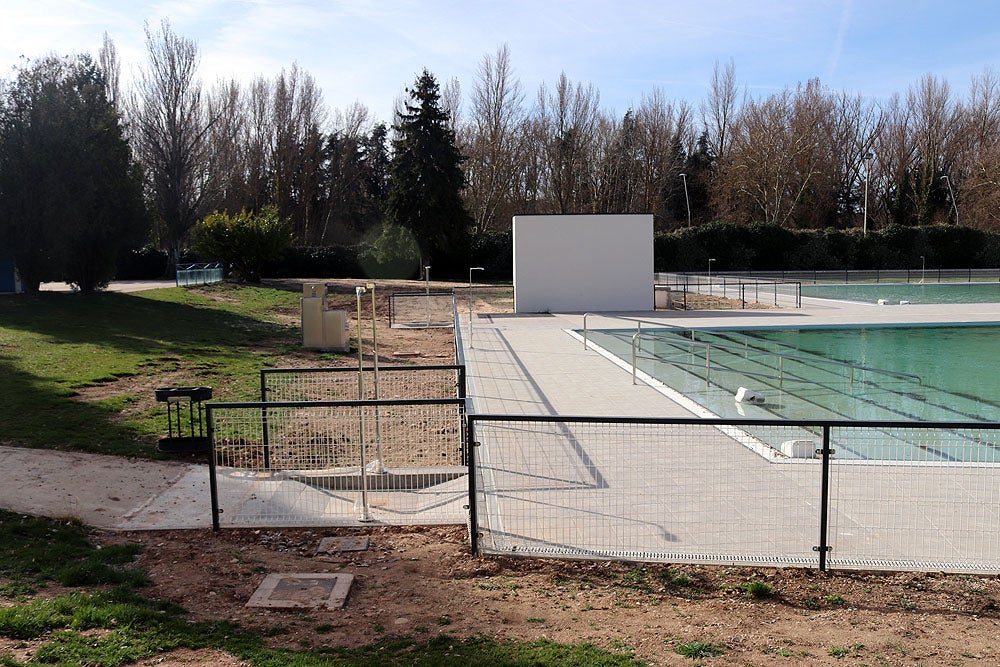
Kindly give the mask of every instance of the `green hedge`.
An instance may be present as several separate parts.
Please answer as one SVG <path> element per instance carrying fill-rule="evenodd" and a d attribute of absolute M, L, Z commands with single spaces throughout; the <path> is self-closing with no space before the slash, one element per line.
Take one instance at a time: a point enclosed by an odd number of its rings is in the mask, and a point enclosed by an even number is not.
<path fill-rule="evenodd" d="M 714 258 L 713 271 L 779 271 L 900 269 L 921 267 L 921 255 L 930 269 L 1000 268 L 1000 233 L 947 225 L 923 227 L 890 226 L 862 235 L 859 229 L 788 230 L 774 225 L 712 223 L 656 236 L 654 240 L 654 270 L 659 271 L 707 271 L 709 258 Z M 284 259 L 265 268 L 264 277 L 325 278 L 376 278 L 365 270 L 366 258 L 374 251 L 370 245 L 353 246 L 301 247 L 291 248 Z M 510 281 L 512 277 L 512 236 L 510 232 L 492 232 L 473 236 L 467 265 L 485 267 L 476 280 Z M 145 249 L 132 255 L 118 278 L 160 277 L 167 273 L 166 255 L 160 251 Z M 209 261 L 213 258 L 197 258 L 189 261 Z"/>

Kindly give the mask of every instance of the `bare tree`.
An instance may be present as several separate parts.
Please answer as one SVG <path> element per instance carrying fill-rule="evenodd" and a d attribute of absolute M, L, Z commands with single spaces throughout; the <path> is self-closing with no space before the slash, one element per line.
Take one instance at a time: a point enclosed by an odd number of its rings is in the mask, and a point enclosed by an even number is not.
<path fill-rule="evenodd" d="M 996 228 L 1000 220 L 1000 147 L 1000 80 L 994 70 L 987 69 L 980 75 L 973 78 L 963 119 L 960 134 L 961 155 L 956 166 L 956 188 L 962 195 L 963 223 L 982 228 Z"/>
<path fill-rule="evenodd" d="M 510 201 L 519 175 L 523 172 L 526 121 L 526 113 L 523 107 L 524 97 L 520 83 L 513 77 L 509 49 L 505 43 L 499 47 L 493 57 L 486 55 L 481 61 L 472 93 L 470 122 L 462 127 L 458 135 L 461 149 L 466 158 L 465 167 L 467 182 L 466 194 L 467 208 L 473 215 L 476 231 L 504 229 L 510 225 L 509 215 L 501 219 L 497 216 L 502 204 Z"/>
<path fill-rule="evenodd" d="M 590 191 L 587 187 L 587 172 L 590 167 L 595 135 L 601 115 L 599 109 L 599 94 L 592 84 L 574 86 L 563 72 L 559 79 L 554 92 L 550 94 L 544 84 L 540 85 L 536 115 L 536 129 L 542 133 L 542 148 L 545 160 L 544 185 L 547 197 L 554 212 L 562 214 L 588 211 Z"/>
<path fill-rule="evenodd" d="M 717 61 L 714 67 L 708 97 L 701 105 L 702 121 L 708 136 L 710 148 L 716 157 L 721 160 L 727 157 L 730 140 L 730 129 L 737 110 L 736 105 L 738 93 L 735 75 L 735 66 L 732 59 L 721 72 Z"/>
<path fill-rule="evenodd" d="M 98 68 L 104 79 L 107 100 L 118 110 L 121 102 L 120 87 L 120 60 L 115 46 L 108 34 L 104 32 L 102 46 L 98 54 Z"/>
<path fill-rule="evenodd" d="M 146 27 L 148 63 L 139 73 L 134 94 L 130 102 L 130 129 L 133 134 L 133 146 L 147 173 L 149 191 L 162 243 L 168 249 L 172 261 L 176 263 L 189 230 L 205 212 L 206 199 L 211 193 L 213 171 L 206 161 L 208 157 L 208 133 L 212 123 L 202 99 L 201 83 L 196 77 L 199 57 L 196 43 L 175 34 L 165 19 L 156 32 Z"/>

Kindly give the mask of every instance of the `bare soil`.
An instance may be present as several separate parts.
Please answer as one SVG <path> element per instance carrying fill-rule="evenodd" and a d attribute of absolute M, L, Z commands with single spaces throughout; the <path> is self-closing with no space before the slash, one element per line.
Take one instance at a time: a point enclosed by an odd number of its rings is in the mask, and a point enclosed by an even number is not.
<path fill-rule="evenodd" d="M 677 650 L 687 642 L 709 642 L 725 652 L 719 657 L 702 659 L 701 665 L 1000 665 L 1000 581 L 997 577 L 914 573 L 819 572 L 808 570 L 472 557 L 465 527 L 367 528 L 360 529 L 180 531 L 123 533 L 92 531 L 96 544 L 131 542 L 145 546 L 138 564 L 149 572 L 154 584 L 145 594 L 181 604 L 195 620 L 232 620 L 259 631 L 270 645 L 290 648 L 367 645 L 402 635 L 424 640 L 439 634 L 521 640 L 547 639 L 569 643 L 589 642 L 611 650 L 628 650 L 655 665 L 693 664 Z M 348 572 L 356 578 L 343 610 L 282 610 L 250 608 L 245 605 L 268 573 Z M 417 363 L 447 363 L 454 355 L 450 329 L 389 329 L 385 296 L 378 301 L 380 359 L 385 362 L 404 358 Z M 152 665 L 240 665 L 239 660 L 219 652 L 181 650 L 143 662 Z M 316 552 L 322 537 L 347 534 L 371 536 L 368 551 L 320 557 Z M 339 281 L 331 300 L 349 312 L 355 301 L 354 281 Z M 11 649 L 22 660 L 33 647 L 0 638 L 0 653 Z M 752 598 L 743 588 L 752 581 L 769 585 L 772 596 Z M 502 310 L 504 306 L 477 300 L 477 311 Z M 286 360 L 291 365 L 315 362 L 307 355 Z M 121 385 L 120 392 L 134 392 L 136 387 Z"/>

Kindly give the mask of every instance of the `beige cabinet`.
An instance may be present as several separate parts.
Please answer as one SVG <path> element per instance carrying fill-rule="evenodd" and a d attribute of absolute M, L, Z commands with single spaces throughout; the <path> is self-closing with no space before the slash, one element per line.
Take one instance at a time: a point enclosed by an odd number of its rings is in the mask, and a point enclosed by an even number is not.
<path fill-rule="evenodd" d="M 348 352 L 350 348 L 349 323 L 346 310 L 328 310 L 326 285 L 317 283 L 304 283 L 304 296 L 300 299 L 302 338 L 303 346 L 307 348 Z"/>

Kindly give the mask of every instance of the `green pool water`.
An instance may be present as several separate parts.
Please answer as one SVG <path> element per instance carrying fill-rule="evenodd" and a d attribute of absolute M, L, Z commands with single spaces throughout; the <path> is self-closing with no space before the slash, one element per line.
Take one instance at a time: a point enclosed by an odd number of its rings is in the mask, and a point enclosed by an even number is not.
<path fill-rule="evenodd" d="M 884 299 L 890 304 L 898 304 L 901 300 L 915 304 L 986 303 L 1000 303 L 1000 281 L 988 283 L 931 283 L 927 284 L 913 283 L 843 284 L 802 284 L 801 295 L 807 297 L 871 303 L 875 304 Z"/>
<path fill-rule="evenodd" d="M 793 329 L 695 330 L 644 330 L 637 367 L 720 417 L 745 417 L 830 420 L 899 421 L 1000 422 L 1000 325 L 970 326 L 872 326 L 841 328 L 814 327 Z M 590 332 L 589 339 L 631 365 L 632 339 L 635 329 Z M 940 460 L 1000 460 L 1000 448 L 966 454 L 958 450 L 969 444 L 960 438 L 959 444 L 945 445 Z M 765 396 L 764 405 L 737 403 L 734 397 L 740 387 L 747 387 Z M 858 451 L 852 455 L 862 458 L 898 458 L 910 455 L 890 452 Z"/>

